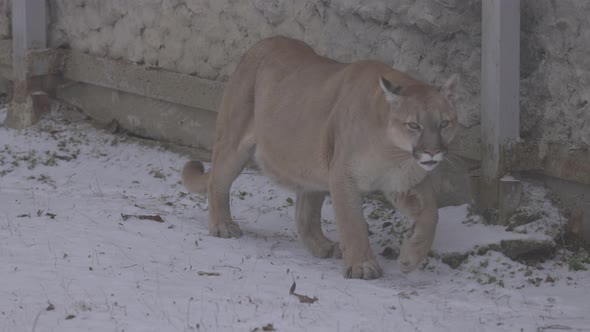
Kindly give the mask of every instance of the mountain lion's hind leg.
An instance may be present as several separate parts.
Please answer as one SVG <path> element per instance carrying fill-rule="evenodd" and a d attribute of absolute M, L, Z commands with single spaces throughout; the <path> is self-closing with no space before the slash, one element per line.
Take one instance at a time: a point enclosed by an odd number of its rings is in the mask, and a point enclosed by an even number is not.
<path fill-rule="evenodd" d="M 221 142 L 217 143 L 214 149 L 210 178 L 208 185 L 209 217 L 209 231 L 210 235 L 224 238 L 239 237 L 243 234 L 237 223 L 232 220 L 230 209 L 230 191 L 232 183 L 240 173 L 252 154 L 254 147 L 254 141 L 248 142 L 243 141 L 236 149 Z"/>
<path fill-rule="evenodd" d="M 326 238 L 321 229 L 321 209 L 326 193 L 322 192 L 298 192 L 296 197 L 295 216 L 299 236 L 304 244 L 314 256 L 322 258 L 333 257 L 338 258 L 342 257 L 339 244 Z"/>

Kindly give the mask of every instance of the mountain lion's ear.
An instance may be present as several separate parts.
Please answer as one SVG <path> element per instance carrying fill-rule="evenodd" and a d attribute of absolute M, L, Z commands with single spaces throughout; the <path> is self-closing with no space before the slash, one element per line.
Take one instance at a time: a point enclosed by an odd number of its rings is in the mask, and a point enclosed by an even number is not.
<path fill-rule="evenodd" d="M 393 83 L 381 76 L 380 75 L 379 82 L 380 86 L 383 91 L 384 91 L 386 100 L 391 103 L 396 97 L 402 95 L 400 94 L 403 87 L 395 85 Z"/>
<path fill-rule="evenodd" d="M 458 84 L 459 78 L 457 74 L 452 74 L 447 80 L 444 84 L 444 85 L 439 88 L 439 91 L 450 101 L 454 100 L 455 95 L 455 91 Z"/>

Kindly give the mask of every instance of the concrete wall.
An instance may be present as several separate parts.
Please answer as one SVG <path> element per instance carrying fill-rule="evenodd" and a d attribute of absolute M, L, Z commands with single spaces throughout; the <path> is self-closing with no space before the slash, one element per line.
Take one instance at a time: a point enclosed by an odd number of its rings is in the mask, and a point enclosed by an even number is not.
<path fill-rule="evenodd" d="M 527 139 L 537 139 L 547 142 L 554 142 L 588 148 L 590 144 L 590 22 L 590 2 L 575 0 L 522 0 L 521 15 L 521 136 Z"/>
<path fill-rule="evenodd" d="M 11 4 L 10 0 L 0 0 L 0 40 L 7 39 L 11 38 Z M 4 76 L 11 76 L 12 68 L 11 64 L 9 65 L 3 61 L 0 60 L 0 100 L 4 100 L 8 95 L 9 97 L 12 87 L 11 81 Z M 0 45 L 4 46 L 5 44 L 0 44 Z"/>
<path fill-rule="evenodd" d="M 0 0 L 0 39 L 7 39 L 11 37 L 11 4 L 10 0 Z"/>
<path fill-rule="evenodd" d="M 73 48 L 98 55 L 119 58 L 213 80 L 225 81 L 246 49 L 261 38 L 277 34 L 282 34 L 305 40 L 321 53 L 343 61 L 371 58 L 381 60 L 429 82 L 439 83 L 452 73 L 459 73 L 462 80 L 459 105 L 462 123 L 469 126 L 479 121 L 479 89 L 481 40 L 481 1 L 471 0 L 326 0 L 304 1 L 272 0 L 153 0 L 131 1 L 107 0 L 49 0 L 51 22 L 49 34 L 51 46 L 69 45 Z M 590 19 L 590 2 L 575 0 L 522 0 L 521 134 L 523 138 L 579 146 L 590 146 Z"/>
<path fill-rule="evenodd" d="M 372 58 L 381 60 L 429 82 L 440 83 L 453 73 L 460 73 L 462 80 L 460 91 L 461 122 L 468 125 L 478 122 L 479 115 L 480 28 L 481 3 L 474 0 L 323 0 L 309 1 L 263 0 L 238 1 L 232 0 L 153 0 L 131 1 L 107 0 L 50 0 L 50 46 L 69 44 L 72 48 L 98 55 L 127 59 L 134 62 L 194 75 L 208 79 L 224 81 L 232 71 L 240 57 L 252 44 L 264 37 L 281 34 L 305 40 L 321 53 L 342 61 Z"/>

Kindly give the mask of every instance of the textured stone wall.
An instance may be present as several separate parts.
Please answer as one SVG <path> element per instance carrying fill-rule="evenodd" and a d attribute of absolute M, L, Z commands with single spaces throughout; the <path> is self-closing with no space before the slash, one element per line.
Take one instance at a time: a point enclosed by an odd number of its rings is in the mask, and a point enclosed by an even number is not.
<path fill-rule="evenodd" d="M 0 39 L 7 39 L 11 37 L 11 4 L 10 0 L 0 0 Z"/>
<path fill-rule="evenodd" d="M 521 36 L 521 133 L 524 139 L 539 139 L 546 142 L 557 142 L 586 148 L 590 147 L 590 1 L 568 0 L 523 0 L 522 5 Z"/>
<path fill-rule="evenodd" d="M 463 124 L 471 125 L 479 121 L 479 99 L 481 40 L 481 0 L 309 0 L 305 1 L 277 0 L 50 0 L 50 46 L 65 45 L 97 55 L 118 58 L 220 81 L 226 80 L 244 51 L 262 37 L 281 34 L 305 40 L 320 53 L 344 61 L 373 58 L 381 60 L 428 82 L 439 83 L 454 72 L 461 76 L 458 106 Z M 521 129 L 523 138 L 580 146 L 590 145 L 590 22 L 590 1 L 572 0 L 522 0 L 521 111 Z"/>
<path fill-rule="evenodd" d="M 11 4 L 10 0 L 0 0 L 0 40 L 8 39 L 11 38 Z M 11 93 L 12 89 L 12 85 L 10 81 L 1 75 L 0 76 L 0 101 L 6 100 L 6 97 L 10 98 Z M 0 66 L 4 72 L 11 69 L 10 68 L 9 64 L 3 63 Z"/>
<path fill-rule="evenodd" d="M 479 82 L 481 5 L 479 1 L 471 0 L 321 0 L 300 1 L 280 0 L 141 0 L 131 1 L 109 0 L 50 0 L 50 45 L 57 46 L 65 44 L 97 55 L 128 59 L 132 61 L 214 80 L 226 80 L 243 53 L 260 38 L 281 34 L 304 40 L 313 46 L 319 53 L 344 61 L 373 58 L 381 60 L 431 83 L 440 83 L 453 73 L 460 73 L 463 82 L 459 95 L 461 99 L 462 123 L 475 124 L 479 117 Z"/>

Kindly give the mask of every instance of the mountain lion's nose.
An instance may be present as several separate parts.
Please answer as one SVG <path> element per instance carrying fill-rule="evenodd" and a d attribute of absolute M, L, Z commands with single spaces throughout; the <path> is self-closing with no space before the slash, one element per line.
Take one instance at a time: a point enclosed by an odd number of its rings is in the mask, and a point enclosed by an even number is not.
<path fill-rule="evenodd" d="M 424 149 L 423 151 L 428 154 L 432 157 L 441 152 L 441 150 L 439 149 Z"/>

